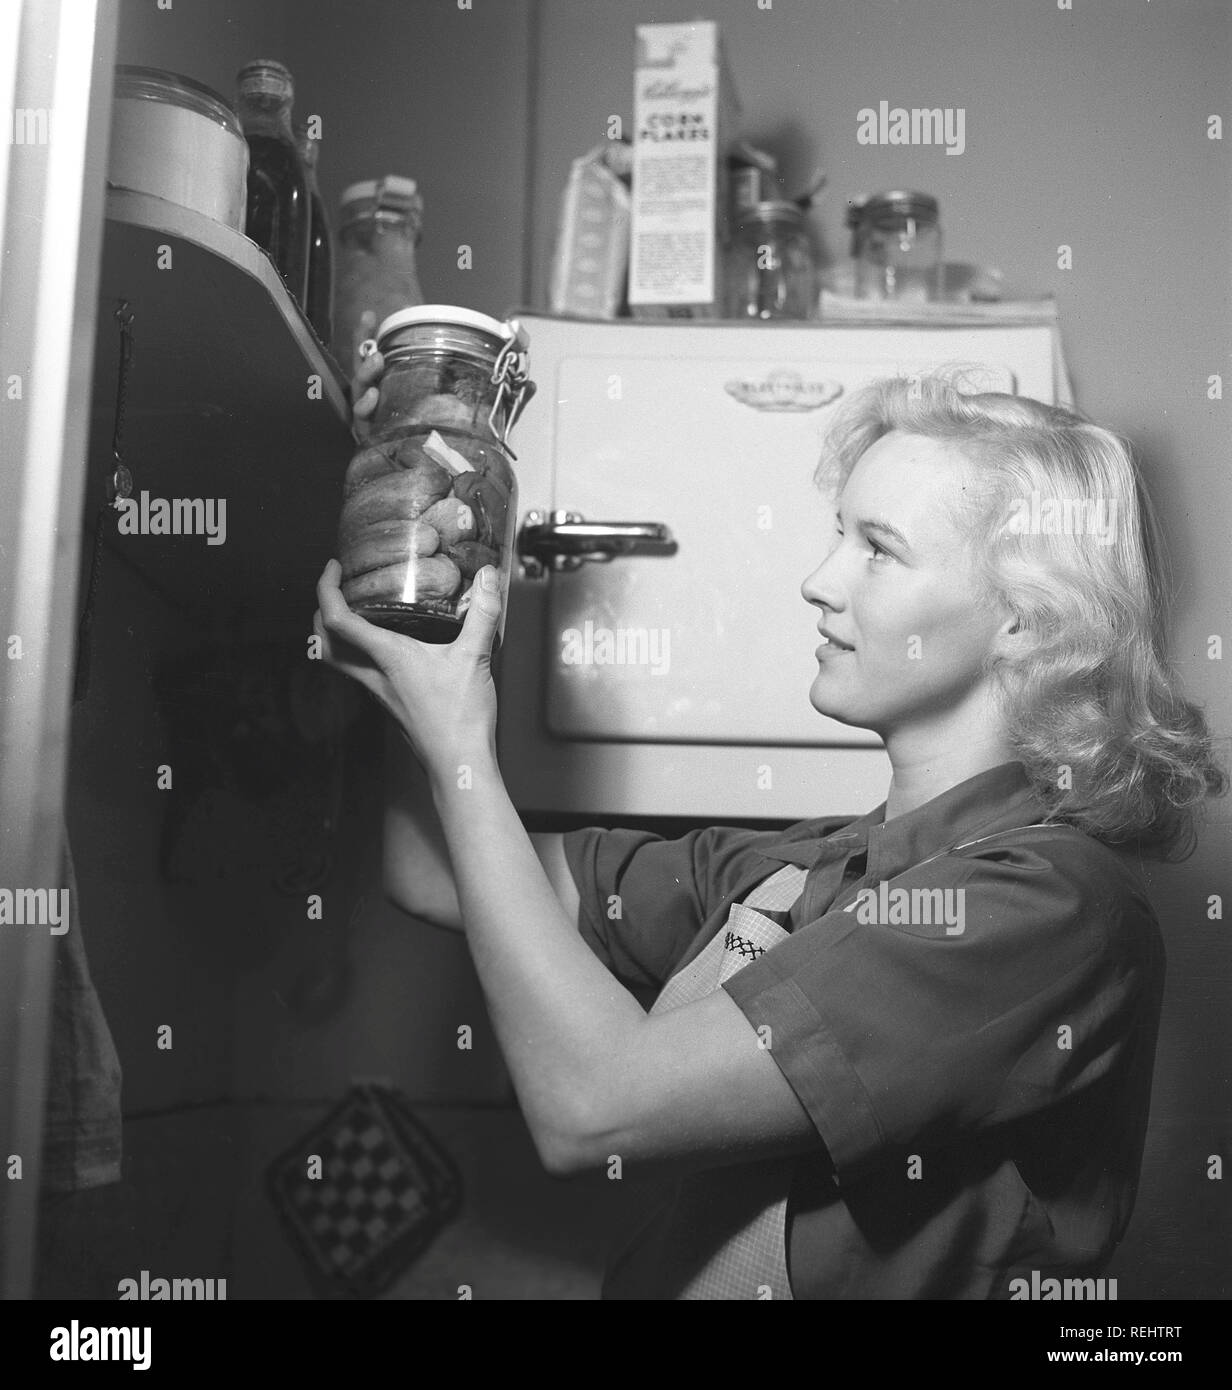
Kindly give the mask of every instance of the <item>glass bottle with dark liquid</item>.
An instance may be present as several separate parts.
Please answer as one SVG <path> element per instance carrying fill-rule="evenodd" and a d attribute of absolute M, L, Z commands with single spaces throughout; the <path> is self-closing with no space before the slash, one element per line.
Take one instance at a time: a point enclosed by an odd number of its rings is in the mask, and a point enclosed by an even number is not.
<path fill-rule="evenodd" d="M 304 168 L 295 144 L 290 120 L 294 93 L 292 75 L 281 63 L 260 59 L 243 67 L 237 77 L 237 110 L 250 149 L 246 234 L 269 254 L 289 290 L 303 308 L 306 304 L 311 224 L 310 195 Z"/>
<path fill-rule="evenodd" d="M 308 135 L 306 128 L 296 128 L 296 142 L 307 177 L 310 199 L 310 235 L 305 312 L 319 339 L 326 345 L 330 344 L 332 336 L 334 277 L 332 237 L 317 181 L 316 170 L 320 141 Z"/>

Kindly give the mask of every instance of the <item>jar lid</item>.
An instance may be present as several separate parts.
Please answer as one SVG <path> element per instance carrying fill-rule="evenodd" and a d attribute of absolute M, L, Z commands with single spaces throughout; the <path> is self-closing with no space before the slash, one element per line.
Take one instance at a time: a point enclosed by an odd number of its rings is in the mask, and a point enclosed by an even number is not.
<path fill-rule="evenodd" d="M 937 222 L 939 215 L 939 205 L 936 197 L 920 192 L 899 190 L 875 194 L 868 198 L 862 210 L 862 219 L 866 221 L 877 221 L 886 218 L 908 218 L 921 222 Z"/>
<path fill-rule="evenodd" d="M 344 209 L 348 203 L 368 199 L 376 199 L 382 187 L 387 192 L 399 197 L 412 198 L 417 194 L 417 183 L 414 179 L 393 175 L 387 175 L 381 180 L 366 180 L 353 183 L 345 188 L 341 196 L 340 204 Z"/>
<path fill-rule="evenodd" d="M 242 129 L 234 111 L 221 95 L 208 86 L 183 75 L 160 69 L 136 65 L 116 65 L 113 100 L 149 100 L 171 104 L 207 117 L 242 139 Z"/>
<path fill-rule="evenodd" d="M 797 203 L 785 200 L 760 200 L 743 211 L 758 217 L 784 219 L 803 222 L 804 213 Z"/>
<path fill-rule="evenodd" d="M 291 71 L 278 60 L 260 59 L 244 65 L 236 75 L 237 91 L 244 96 L 270 96 L 291 101 L 294 96 L 294 86 Z"/>
<path fill-rule="evenodd" d="M 760 224 L 765 225 L 777 223 L 802 230 L 804 226 L 804 212 L 796 203 L 784 200 L 763 200 L 740 207 L 736 216 L 737 223 L 741 226 Z"/>
<path fill-rule="evenodd" d="M 514 337 L 514 331 L 510 325 L 479 312 L 458 306 L 431 304 L 411 307 L 396 312 L 381 322 L 375 335 L 379 345 L 386 337 L 411 326 L 472 329 L 496 338 L 498 347 Z"/>

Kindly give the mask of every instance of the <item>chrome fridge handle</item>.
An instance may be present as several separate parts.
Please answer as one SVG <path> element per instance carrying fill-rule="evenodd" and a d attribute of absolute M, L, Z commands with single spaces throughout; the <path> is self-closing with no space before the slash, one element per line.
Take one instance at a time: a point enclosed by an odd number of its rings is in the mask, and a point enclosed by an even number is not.
<path fill-rule="evenodd" d="M 676 549 L 668 526 L 657 522 L 622 522 L 588 521 L 577 513 L 565 511 L 544 512 L 533 510 L 526 514 L 517 538 L 516 549 L 525 576 L 533 579 L 544 578 L 551 571 L 572 571 L 587 562 L 606 562 L 637 550 L 663 551 Z"/>

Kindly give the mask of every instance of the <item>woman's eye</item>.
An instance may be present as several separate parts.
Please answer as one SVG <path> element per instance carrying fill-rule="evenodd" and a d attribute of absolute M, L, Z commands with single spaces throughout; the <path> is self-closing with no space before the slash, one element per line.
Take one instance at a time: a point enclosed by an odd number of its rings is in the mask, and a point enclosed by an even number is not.
<path fill-rule="evenodd" d="M 866 537 L 867 543 L 873 552 L 872 560 L 891 559 L 895 558 L 891 553 L 870 537 Z M 844 532 L 841 526 L 836 524 L 835 528 L 835 532 L 840 541 L 844 536 Z"/>

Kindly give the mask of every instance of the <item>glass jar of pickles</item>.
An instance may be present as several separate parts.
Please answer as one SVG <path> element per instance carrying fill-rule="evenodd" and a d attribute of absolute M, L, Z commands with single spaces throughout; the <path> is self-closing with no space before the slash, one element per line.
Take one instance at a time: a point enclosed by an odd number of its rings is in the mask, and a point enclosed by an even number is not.
<path fill-rule="evenodd" d="M 353 457 L 346 474 L 339 537 L 343 595 L 351 609 L 376 624 L 429 643 L 451 643 L 460 632 L 477 572 L 487 564 L 499 570 L 502 602 L 496 643 L 503 638 L 517 515 L 517 492 L 507 435 L 535 390 L 527 375 L 528 338 L 520 325 L 454 306 L 424 305 L 396 312 L 380 325 L 374 345 L 386 360 L 367 446 Z"/>

